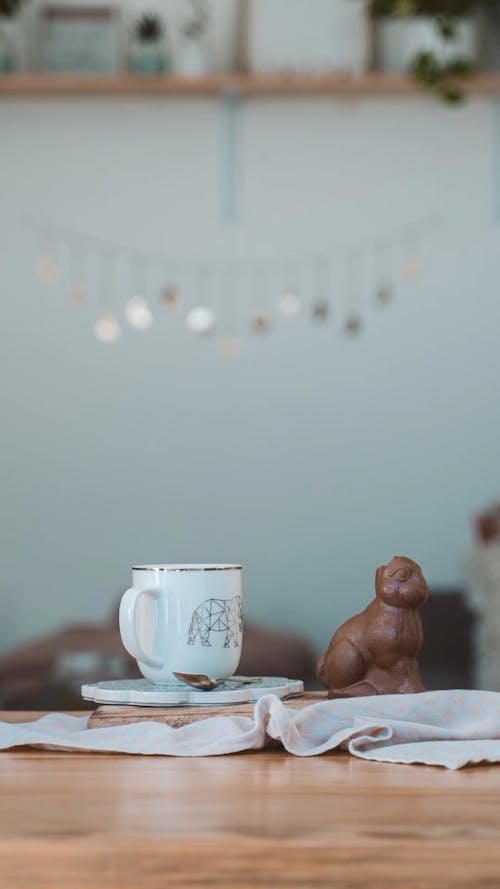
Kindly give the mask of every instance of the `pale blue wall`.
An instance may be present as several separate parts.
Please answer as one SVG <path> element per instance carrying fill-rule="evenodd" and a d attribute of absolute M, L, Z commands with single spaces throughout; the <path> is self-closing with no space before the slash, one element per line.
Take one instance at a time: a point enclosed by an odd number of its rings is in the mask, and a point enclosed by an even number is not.
<path fill-rule="evenodd" d="M 67 620 L 103 618 L 117 589 L 128 585 L 130 564 L 139 561 L 239 560 L 245 567 L 246 613 L 253 618 L 302 631 L 320 647 L 336 624 L 370 596 L 374 566 L 398 552 L 417 558 L 431 583 L 455 582 L 470 535 L 469 514 L 498 493 L 500 429 L 498 398 L 500 375 L 500 234 L 492 216 L 495 146 L 492 104 L 477 100 L 454 112 L 426 99 L 404 100 L 253 102 L 246 107 L 242 137 L 243 187 L 241 224 L 229 231 L 220 218 L 220 109 L 214 101 L 3 102 L 0 107 L 1 408 L 2 412 L 1 643 L 3 647 Z M 244 355 L 230 363 L 218 357 L 211 342 L 191 341 L 178 321 L 161 315 L 149 334 L 128 333 L 115 347 L 102 346 L 91 335 L 92 308 L 75 312 L 60 290 L 44 290 L 33 276 L 33 239 L 17 220 L 23 208 L 106 237 L 187 256 L 278 255 L 344 245 L 436 211 L 442 223 L 426 239 L 423 275 L 416 284 L 403 284 L 394 305 L 377 312 L 367 293 L 365 333 L 354 343 L 341 337 L 338 317 L 320 330 L 305 319 L 280 327 L 267 337 L 249 339 Z"/>

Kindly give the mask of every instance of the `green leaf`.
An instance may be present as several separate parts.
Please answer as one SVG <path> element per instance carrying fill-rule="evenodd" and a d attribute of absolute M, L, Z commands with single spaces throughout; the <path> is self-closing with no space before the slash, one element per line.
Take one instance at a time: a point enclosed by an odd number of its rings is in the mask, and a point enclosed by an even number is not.
<path fill-rule="evenodd" d="M 457 34 L 457 23 L 451 16 L 444 14 L 439 14 L 436 18 L 436 23 L 440 34 L 444 40 L 452 40 L 456 38 Z"/>
<path fill-rule="evenodd" d="M 465 100 L 465 95 L 463 91 L 456 87 L 445 85 L 439 85 L 437 88 L 437 93 L 446 103 L 455 105 L 462 104 Z"/>
<path fill-rule="evenodd" d="M 417 54 L 410 66 L 410 72 L 417 81 L 425 86 L 432 86 L 436 84 L 442 76 L 442 70 L 436 58 L 432 52 L 424 51 Z"/>
<path fill-rule="evenodd" d="M 474 9 L 483 5 L 487 6 L 493 4 L 493 0 L 370 0 L 370 11 L 373 16 L 408 15 L 419 15 L 440 16 L 454 19 L 471 13 Z"/>
<path fill-rule="evenodd" d="M 451 76 L 463 77 L 470 76 L 474 73 L 474 66 L 465 58 L 457 56 L 449 61 L 444 68 L 444 73 Z"/>
<path fill-rule="evenodd" d="M 401 16 L 410 16 L 416 14 L 418 10 L 415 0 L 394 0 L 394 14 Z"/>

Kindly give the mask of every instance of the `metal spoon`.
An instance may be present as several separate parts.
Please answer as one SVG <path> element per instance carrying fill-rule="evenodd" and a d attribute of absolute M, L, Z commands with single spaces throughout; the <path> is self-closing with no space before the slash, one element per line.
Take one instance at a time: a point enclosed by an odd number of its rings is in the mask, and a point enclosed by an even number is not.
<path fill-rule="evenodd" d="M 179 672 L 174 672 L 174 676 L 179 680 L 192 687 L 201 690 L 211 690 L 217 688 L 221 683 L 228 682 L 243 684 L 249 684 L 262 681 L 262 677 L 242 677 L 234 676 L 226 678 L 212 678 L 204 674 L 195 674 Z"/>

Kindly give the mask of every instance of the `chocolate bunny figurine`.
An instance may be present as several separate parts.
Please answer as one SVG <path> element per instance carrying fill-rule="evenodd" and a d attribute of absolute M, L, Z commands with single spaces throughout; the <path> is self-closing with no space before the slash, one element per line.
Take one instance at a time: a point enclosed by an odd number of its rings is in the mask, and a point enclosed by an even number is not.
<path fill-rule="evenodd" d="M 333 636 L 327 650 L 318 660 L 317 677 L 328 690 L 328 698 L 354 697 L 381 694 L 424 692 L 416 659 L 422 645 L 423 633 L 418 607 L 427 601 L 429 590 L 419 565 L 406 557 L 394 556 L 390 562 L 377 568 L 375 578 L 376 597 L 365 610 L 346 621 Z"/>

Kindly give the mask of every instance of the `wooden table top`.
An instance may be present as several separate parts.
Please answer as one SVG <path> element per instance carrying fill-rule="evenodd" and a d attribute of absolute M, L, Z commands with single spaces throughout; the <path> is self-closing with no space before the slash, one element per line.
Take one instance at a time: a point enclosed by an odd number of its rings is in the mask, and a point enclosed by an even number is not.
<path fill-rule="evenodd" d="M 0 889 L 165 889 L 190 889 L 196 887 L 326 889 L 336 885 L 342 889 L 414 889 L 500 886 L 500 766 L 477 766 L 454 772 L 435 767 L 394 765 L 360 760 L 341 752 L 299 759 L 278 749 L 218 757 L 194 758 L 51 752 L 25 749 L 0 754 Z M 0 720 L 21 721 L 41 714 L 0 713 Z"/>

